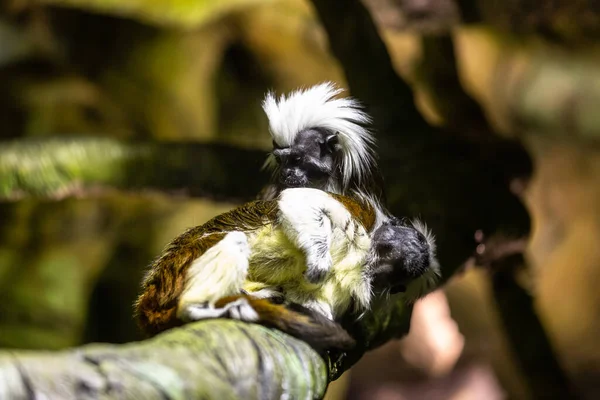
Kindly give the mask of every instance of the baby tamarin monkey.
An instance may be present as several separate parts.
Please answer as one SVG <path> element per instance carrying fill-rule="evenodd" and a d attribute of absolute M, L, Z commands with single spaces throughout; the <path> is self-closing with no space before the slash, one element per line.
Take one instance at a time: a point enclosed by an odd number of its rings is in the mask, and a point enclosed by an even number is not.
<path fill-rule="evenodd" d="M 308 188 L 283 190 L 276 200 L 254 201 L 214 218 L 205 224 L 188 230 L 169 244 L 161 257 L 154 262 L 143 283 L 143 291 L 135 305 L 137 318 L 142 328 L 150 335 L 186 322 L 210 318 L 225 317 L 273 326 L 306 341 L 318 350 L 351 348 L 355 341 L 333 321 L 352 308 L 359 312 L 368 309 L 375 296 L 398 290 L 427 271 L 406 270 L 402 253 L 395 250 L 397 230 L 405 227 L 381 226 L 375 229 L 375 214 L 369 205 L 346 197 Z M 331 263 L 321 282 L 314 284 L 305 278 L 310 270 L 321 267 L 306 262 L 315 242 L 321 257 L 329 256 Z M 277 305 L 270 300 L 283 299 L 285 304 Z"/>

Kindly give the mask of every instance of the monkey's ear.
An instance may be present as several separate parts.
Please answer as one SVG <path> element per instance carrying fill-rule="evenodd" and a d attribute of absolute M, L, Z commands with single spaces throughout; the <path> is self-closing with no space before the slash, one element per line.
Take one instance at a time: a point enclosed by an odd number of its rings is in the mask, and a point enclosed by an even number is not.
<path fill-rule="evenodd" d="M 325 140 L 325 143 L 328 148 L 332 152 L 333 152 L 339 149 L 339 139 L 338 132 L 335 133 L 327 136 Z"/>

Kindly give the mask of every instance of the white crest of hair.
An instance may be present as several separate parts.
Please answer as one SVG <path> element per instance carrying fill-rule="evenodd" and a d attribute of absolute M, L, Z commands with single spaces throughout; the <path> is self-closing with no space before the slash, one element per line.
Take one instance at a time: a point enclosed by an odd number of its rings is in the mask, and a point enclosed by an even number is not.
<path fill-rule="evenodd" d="M 411 222 L 412 226 L 424 236 L 429 246 L 430 264 L 428 270 L 421 276 L 409 284 L 403 295 L 410 304 L 437 289 L 439 280 L 441 274 L 439 262 L 436 256 L 436 244 L 434 235 L 424 222 L 418 219 L 413 219 Z"/>
<path fill-rule="evenodd" d="M 263 102 L 263 108 L 269 120 L 269 127 L 272 138 L 280 146 L 288 146 L 292 144 L 297 134 L 307 129 L 321 128 L 338 134 L 343 153 L 341 171 L 344 188 L 348 186 L 352 178 L 356 178 L 360 187 L 365 179 L 369 179 L 369 172 L 375 165 L 374 145 L 375 140 L 371 132 L 363 126 L 371 123 L 371 117 L 363 111 L 359 102 L 351 97 L 334 98 L 344 90 L 330 82 L 326 82 L 311 87 L 294 91 L 287 96 L 281 95 L 278 100 L 273 92 L 268 92 Z M 273 168 L 276 163 L 271 155 L 265 164 L 265 168 Z"/>

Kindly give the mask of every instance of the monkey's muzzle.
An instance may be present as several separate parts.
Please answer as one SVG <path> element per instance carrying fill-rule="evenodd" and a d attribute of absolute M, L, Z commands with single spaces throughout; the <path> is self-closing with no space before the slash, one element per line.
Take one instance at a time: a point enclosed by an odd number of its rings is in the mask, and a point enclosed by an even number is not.
<path fill-rule="evenodd" d="M 285 171 L 282 175 L 281 183 L 287 187 L 291 188 L 304 187 L 309 186 L 309 180 L 304 172 L 297 169 L 292 169 Z"/>

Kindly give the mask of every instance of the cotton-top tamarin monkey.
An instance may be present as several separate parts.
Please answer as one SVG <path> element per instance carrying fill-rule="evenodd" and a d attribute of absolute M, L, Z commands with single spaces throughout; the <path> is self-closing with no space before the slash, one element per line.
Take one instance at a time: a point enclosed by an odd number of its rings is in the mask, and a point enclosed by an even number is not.
<path fill-rule="evenodd" d="M 401 242 L 414 239 L 405 233 L 408 227 L 390 224 L 376 226 L 375 210 L 369 205 L 354 199 L 309 188 L 286 189 L 274 200 L 255 201 L 218 216 L 203 225 L 190 229 L 171 242 L 160 257 L 153 263 L 142 284 L 142 292 L 135 304 L 136 315 L 141 327 L 150 335 L 189 321 L 225 317 L 276 327 L 306 341 L 318 350 L 351 348 L 355 342 L 335 321 L 349 310 L 366 311 L 376 297 L 403 290 L 414 280 L 427 273 L 430 267 L 423 264 L 418 268 L 407 269 L 404 260 L 409 255 L 404 251 L 398 251 L 398 243 L 410 249 L 414 244 Z M 317 263 L 324 259 L 331 260 L 328 270 L 321 283 L 312 283 L 306 279 L 308 270 L 322 267 L 307 262 L 314 250 L 319 254 L 312 259 Z"/>
<path fill-rule="evenodd" d="M 269 120 L 269 128 L 273 141 L 273 149 L 265 164 L 265 168 L 272 171 L 273 184 L 260 195 L 264 199 L 275 198 L 283 189 L 295 187 L 310 187 L 350 197 L 368 205 L 375 213 L 374 231 L 383 225 L 404 226 L 403 231 L 394 233 L 396 250 L 403 261 L 405 270 L 427 270 L 425 274 L 408 284 L 404 296 L 407 301 L 413 301 L 425 295 L 435 288 L 439 272 L 439 266 L 435 254 L 435 240 L 425 225 L 419 221 L 400 220 L 389 213 L 383 204 L 385 200 L 381 176 L 377 164 L 374 146 L 376 140 L 367 127 L 371 122 L 371 118 L 362 108 L 358 101 L 352 98 L 336 98 L 343 90 L 328 82 L 276 98 L 272 92 L 268 93 L 263 103 L 263 108 Z M 318 282 L 327 270 L 327 260 L 321 259 L 321 268 L 314 268 L 307 271 L 309 281 Z"/>

